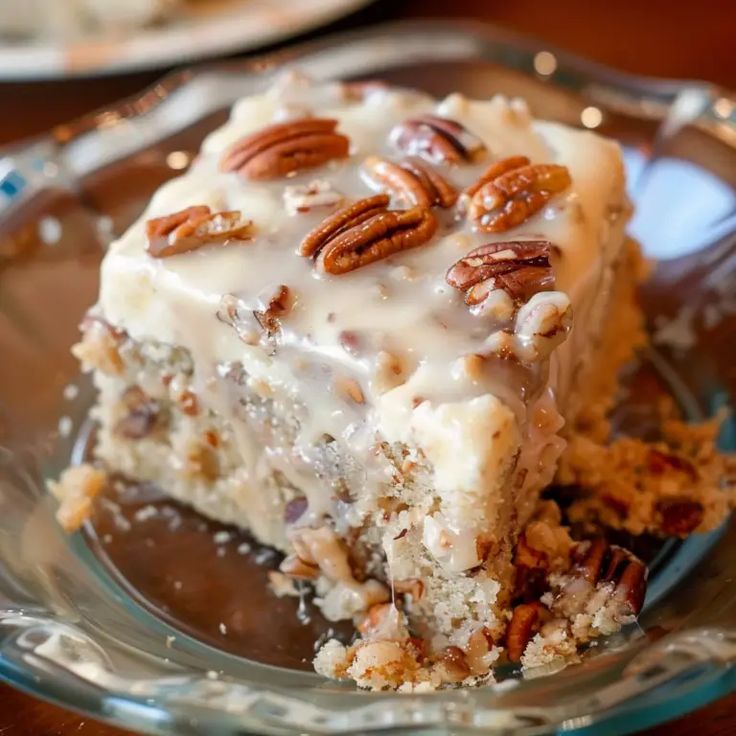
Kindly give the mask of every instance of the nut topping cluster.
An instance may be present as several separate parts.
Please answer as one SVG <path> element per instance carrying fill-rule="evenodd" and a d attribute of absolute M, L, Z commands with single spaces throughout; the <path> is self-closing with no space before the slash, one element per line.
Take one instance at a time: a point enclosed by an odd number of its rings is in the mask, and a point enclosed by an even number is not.
<path fill-rule="evenodd" d="M 343 274 L 387 257 L 401 251 L 423 245 L 429 241 L 436 231 L 437 221 L 428 208 L 417 206 L 407 210 L 388 210 L 389 197 L 383 193 L 357 201 L 328 217 L 305 237 L 298 252 L 303 256 L 316 258 L 318 270 L 332 274 Z"/>
<path fill-rule="evenodd" d="M 550 258 L 554 246 L 548 241 L 537 240 L 533 241 L 509 241 L 487 244 L 475 249 L 455 263 L 446 274 L 447 283 L 465 293 L 465 301 L 476 313 L 486 314 L 498 322 L 505 323 L 514 318 L 513 329 L 509 326 L 492 333 L 486 344 L 486 351 L 507 358 L 512 357 L 524 363 L 531 363 L 546 357 L 566 338 L 570 328 L 572 316 L 569 298 L 563 292 L 553 291 L 555 283 Z"/>
<path fill-rule="evenodd" d="M 554 289 L 554 277 L 550 262 L 550 255 L 554 247 L 549 241 L 541 240 L 513 241 L 491 243 L 478 247 L 456 262 L 447 272 L 446 281 L 455 288 L 465 293 L 465 302 L 469 305 L 477 305 L 487 298 L 490 292 L 496 289 L 503 289 L 515 302 L 524 302 L 537 292 Z"/>
<path fill-rule="evenodd" d="M 431 114 L 405 120 L 391 131 L 390 138 L 398 149 L 410 155 L 417 155 L 433 163 L 443 163 L 458 164 L 471 161 L 487 151 L 483 141 L 456 121 Z"/>
<path fill-rule="evenodd" d="M 485 232 L 500 232 L 508 230 L 522 223 L 542 208 L 551 198 L 571 185 L 571 179 L 567 167 L 556 164 L 531 164 L 527 157 L 515 156 L 498 161 L 492 164 L 471 187 L 464 192 L 464 202 L 469 219 L 475 222 L 478 229 Z"/>
<path fill-rule="evenodd" d="M 215 242 L 222 243 L 232 240 L 243 240 L 251 238 L 253 230 L 252 222 L 243 220 L 239 211 L 228 211 L 212 213 L 208 206 L 196 205 L 163 217 L 151 219 L 146 222 L 146 234 L 148 241 L 147 251 L 152 257 L 163 258 L 191 251 Z"/>
<path fill-rule="evenodd" d="M 220 168 L 227 172 L 237 172 L 250 180 L 264 180 L 276 178 L 304 169 L 319 166 L 333 159 L 346 158 L 349 152 L 349 140 L 346 136 L 336 132 L 337 121 L 333 119 L 307 118 L 271 125 L 243 138 L 232 146 L 221 159 Z"/>
<path fill-rule="evenodd" d="M 409 157 L 397 164 L 377 156 L 370 156 L 363 162 L 363 168 L 369 179 L 386 189 L 392 194 L 405 201 L 410 206 L 430 207 L 437 205 L 443 208 L 451 207 L 457 201 L 458 193 L 450 183 L 428 164 L 423 162 L 417 157 Z"/>
<path fill-rule="evenodd" d="M 515 562 L 517 569 L 517 601 L 521 593 L 521 600 L 514 608 L 505 635 L 507 654 L 511 662 L 520 662 L 530 641 L 539 632 L 543 637 L 561 627 L 578 639 L 587 640 L 601 633 L 611 633 L 604 617 L 598 622 L 591 615 L 605 609 L 608 617 L 619 625 L 628 622 L 641 611 L 646 590 L 647 571 L 645 565 L 630 552 L 601 538 L 576 543 L 565 563 L 566 571 L 559 573 L 550 568 L 549 560 L 525 543 L 523 537 L 516 551 Z"/>

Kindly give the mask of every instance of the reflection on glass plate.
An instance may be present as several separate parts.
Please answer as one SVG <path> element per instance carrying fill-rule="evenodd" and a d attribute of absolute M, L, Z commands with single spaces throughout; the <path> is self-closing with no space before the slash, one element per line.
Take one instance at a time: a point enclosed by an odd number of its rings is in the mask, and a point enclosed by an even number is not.
<path fill-rule="evenodd" d="M 232 100 L 268 85 L 277 67 L 274 60 L 191 72 L 165 80 L 136 100 L 56 130 L 53 135 L 0 160 L 0 612 L 0 675 L 24 689 L 101 717 L 154 733 L 350 733 L 408 729 L 416 732 L 623 733 L 681 714 L 733 689 L 736 682 L 736 592 L 731 584 L 736 528 L 730 520 L 716 532 L 648 550 L 653 577 L 640 623 L 591 648 L 580 663 L 550 677 L 523 679 L 512 666 L 499 670 L 497 685 L 420 696 L 356 692 L 349 684 L 325 681 L 307 669 L 312 641 L 325 627 L 308 603 L 266 597 L 262 579 L 273 559 L 236 530 L 208 523 L 146 488 L 123 487 L 102 505 L 87 533 L 68 538 L 58 529 L 42 482 L 85 451 L 89 430 L 84 421 L 92 393 L 68 353 L 80 316 L 96 296 L 98 264 L 105 245 L 131 221 L 160 183 L 186 168 L 205 132 L 220 122 Z M 299 50 L 277 60 L 297 65 L 314 76 L 376 77 L 442 94 L 457 88 L 475 97 L 500 92 L 527 98 L 534 114 L 598 130 L 622 141 L 638 213 L 632 229 L 659 264 L 642 295 L 656 344 L 632 380 L 631 397 L 618 418 L 623 426 L 644 420 L 656 392 L 672 392 L 690 417 L 706 416 L 728 402 L 736 387 L 736 197 L 736 136 L 733 103 L 725 93 L 703 84 L 652 82 L 620 76 L 550 50 L 511 39 L 493 29 L 442 24 L 383 28 Z M 221 578 L 217 599 L 200 596 L 202 579 Z M 736 447 L 736 427 L 724 427 L 723 446 Z"/>
<path fill-rule="evenodd" d="M 307 31 L 347 15 L 368 4 L 371 0 L 301 0 L 294 2 L 279 0 L 183 0 L 157 3 L 160 8 L 167 8 L 163 18 L 151 23 L 145 23 L 146 18 L 158 18 L 153 3 L 135 3 L 126 11 L 106 3 L 70 3 L 66 0 L 50 0 L 39 12 L 29 11 L 28 0 L 3 0 L 0 10 L 0 79 L 12 80 L 87 76 L 168 67 L 188 61 L 262 47 Z M 87 4 L 88 11 L 79 10 Z"/>

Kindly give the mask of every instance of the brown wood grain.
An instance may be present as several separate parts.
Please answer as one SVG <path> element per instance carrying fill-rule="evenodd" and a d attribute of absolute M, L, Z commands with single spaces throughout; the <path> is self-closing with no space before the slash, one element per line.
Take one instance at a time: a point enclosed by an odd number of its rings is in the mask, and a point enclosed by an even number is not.
<path fill-rule="evenodd" d="M 736 3 L 732 0 L 702 0 L 696 3 L 665 0 L 594 2 L 587 0 L 430 0 L 407 0 L 393 3 L 388 0 L 337 25 L 344 27 L 381 19 L 437 16 L 473 18 L 492 22 L 534 36 L 615 67 L 640 74 L 685 78 L 703 78 L 736 90 Z M 156 80 L 160 71 L 95 80 L 14 84 L 0 84 L 0 145 L 31 135 L 133 93 Z M 0 736 L 125 736 L 125 732 L 36 699 L 0 684 Z M 736 695 L 732 695 L 688 716 L 647 731 L 647 736 L 724 736 L 736 734 Z"/>

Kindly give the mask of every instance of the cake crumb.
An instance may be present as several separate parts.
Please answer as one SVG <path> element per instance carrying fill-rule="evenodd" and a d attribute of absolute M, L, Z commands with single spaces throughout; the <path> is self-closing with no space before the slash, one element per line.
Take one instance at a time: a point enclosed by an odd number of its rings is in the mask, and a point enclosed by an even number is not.
<path fill-rule="evenodd" d="M 137 522 L 144 522 L 153 518 L 158 515 L 158 509 L 154 506 L 151 503 L 135 511 L 134 517 Z"/>
<path fill-rule="evenodd" d="M 103 489 L 107 480 L 107 474 L 87 462 L 79 465 L 70 467 L 63 471 L 58 481 L 48 481 L 47 486 L 51 494 L 61 502 L 56 514 L 56 518 L 66 533 L 76 532 L 91 515 L 94 501 Z"/>
<path fill-rule="evenodd" d="M 556 480 L 562 485 L 575 486 L 578 490 L 568 513 L 570 521 L 582 524 L 587 532 L 594 532 L 603 527 L 625 530 L 635 535 L 646 534 L 683 537 L 694 532 L 703 532 L 717 527 L 736 502 L 736 456 L 720 452 L 715 443 L 724 417 L 720 415 L 705 422 L 691 424 L 672 417 L 662 417 L 660 440 L 650 442 L 631 437 L 620 437 L 607 444 L 580 433 L 572 436 L 561 459 Z"/>
<path fill-rule="evenodd" d="M 299 597 L 300 594 L 294 580 L 281 572 L 272 570 L 268 572 L 268 584 L 270 589 L 277 598 L 288 597 Z"/>

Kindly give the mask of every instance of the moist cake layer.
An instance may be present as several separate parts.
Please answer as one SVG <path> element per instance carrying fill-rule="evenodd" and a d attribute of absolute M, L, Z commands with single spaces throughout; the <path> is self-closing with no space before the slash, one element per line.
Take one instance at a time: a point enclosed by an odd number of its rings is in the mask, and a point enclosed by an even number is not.
<path fill-rule="evenodd" d="M 327 618 L 350 618 L 401 593 L 413 625 L 431 651 L 477 648 L 479 630 L 498 640 L 504 633 L 514 582 L 513 549 L 521 531 L 535 512 L 539 491 L 551 481 L 565 443 L 562 429 L 587 407 L 577 397 L 592 372 L 604 324 L 618 308 L 610 299 L 617 282 L 634 282 L 639 260 L 623 235 L 629 211 L 618 145 L 586 131 L 534 120 L 523 102 L 497 97 L 484 102 L 453 95 L 440 102 L 419 93 L 373 85 L 315 84 L 293 75 L 265 93 L 238 102 L 228 123 L 208 137 L 188 173 L 160 188 L 142 217 L 110 250 L 104 260 L 99 303 L 91 313 L 77 354 L 94 372 L 101 399 L 95 413 L 101 425 L 98 455 L 113 468 L 153 482 L 212 516 L 238 524 L 288 554 L 281 569 L 293 578 L 312 579 Z M 400 639 L 404 623 L 390 618 L 366 629 L 373 638 Z M 481 675 L 498 653 L 490 645 L 472 671 Z"/>

